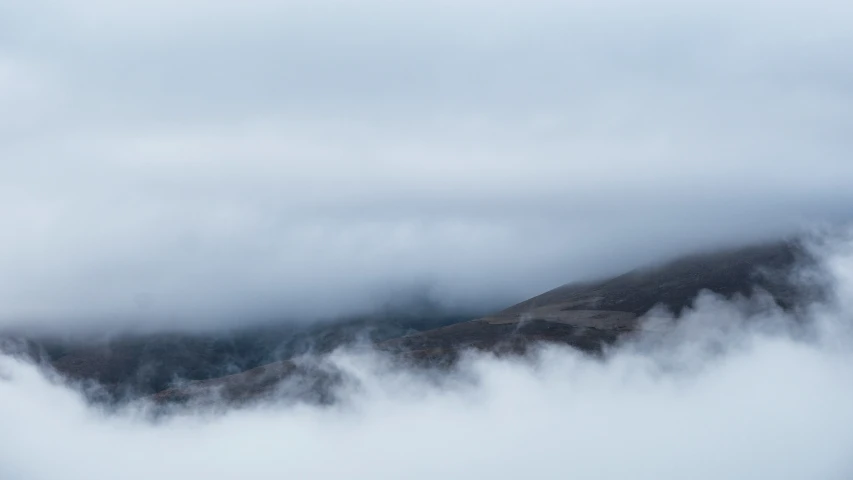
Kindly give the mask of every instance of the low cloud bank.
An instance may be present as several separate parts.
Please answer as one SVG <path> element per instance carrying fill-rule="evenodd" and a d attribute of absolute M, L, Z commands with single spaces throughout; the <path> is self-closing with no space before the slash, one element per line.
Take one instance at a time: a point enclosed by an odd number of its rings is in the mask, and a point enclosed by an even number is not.
<path fill-rule="evenodd" d="M 604 360 L 586 357 L 566 348 L 546 347 L 526 359 L 500 359 L 485 355 L 471 355 L 455 374 L 435 382 L 387 363 L 387 359 L 372 353 L 335 352 L 329 359 L 358 380 L 357 386 L 341 392 L 345 401 L 332 407 L 284 406 L 273 401 L 223 414 L 186 414 L 151 423 L 141 409 L 106 415 L 86 405 L 79 394 L 50 381 L 37 369 L 5 356 L 0 359 L 0 476 L 6 480 L 197 478 L 223 479 L 332 478 L 449 478 L 756 479 L 847 479 L 853 474 L 853 333 L 853 241 L 823 243 L 823 273 L 832 287 L 831 298 L 798 312 L 784 313 L 760 299 L 730 301 L 706 294 L 672 326 L 665 314 L 652 313 L 644 335 L 611 351 Z"/>

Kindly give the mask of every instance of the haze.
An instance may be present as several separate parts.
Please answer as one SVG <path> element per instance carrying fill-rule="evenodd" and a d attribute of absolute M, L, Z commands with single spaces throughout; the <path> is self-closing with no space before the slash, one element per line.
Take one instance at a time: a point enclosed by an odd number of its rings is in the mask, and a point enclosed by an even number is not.
<path fill-rule="evenodd" d="M 368 309 L 401 292 L 426 288 L 436 301 L 454 308 L 498 308 L 568 281 L 608 274 L 686 251 L 784 236 L 806 224 L 849 220 L 853 203 L 851 145 L 853 71 L 847 58 L 853 46 L 850 2 L 665 2 L 477 2 L 292 1 L 276 2 L 9 0 L 0 3 L 0 246 L 0 324 L 7 326 L 191 328 L 243 323 L 258 318 L 314 319 Z"/>
<path fill-rule="evenodd" d="M 280 403 L 274 396 L 258 404 L 217 414 L 188 408 L 184 413 L 151 422 L 144 405 L 132 405 L 108 414 L 86 405 L 83 396 L 30 365 L 0 355 L 0 477 L 11 480 L 196 478 L 225 479 L 241 478 L 380 479 L 489 478 L 714 479 L 849 479 L 853 473 L 853 390 L 850 309 L 853 304 L 853 246 L 850 235 L 823 248 L 821 258 L 831 294 L 827 302 L 813 303 L 794 316 L 759 299 L 730 301 L 708 294 L 701 296 L 672 329 L 655 331 L 613 348 L 602 358 L 592 358 L 568 347 L 548 346 L 530 358 L 496 357 L 487 353 L 473 354 L 455 370 L 436 382 L 371 353 L 336 352 L 329 359 L 358 381 L 341 392 L 341 403 L 325 407 Z M 658 326 L 669 319 L 658 311 L 649 316 Z"/>

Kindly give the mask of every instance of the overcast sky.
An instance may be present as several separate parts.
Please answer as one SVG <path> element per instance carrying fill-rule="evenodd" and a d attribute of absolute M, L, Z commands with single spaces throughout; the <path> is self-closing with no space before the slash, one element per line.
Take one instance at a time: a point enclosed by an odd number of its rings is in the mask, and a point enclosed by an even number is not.
<path fill-rule="evenodd" d="M 6 0 L 0 3 L 0 325 L 105 322 L 176 326 L 240 321 L 272 314 L 307 318 L 349 312 L 378 302 L 389 292 L 429 285 L 439 299 L 455 305 L 502 306 L 572 280 L 611 273 L 680 252 L 783 235 L 813 222 L 842 222 L 853 217 L 853 61 L 853 3 L 841 1 L 574 1 L 392 1 Z"/>

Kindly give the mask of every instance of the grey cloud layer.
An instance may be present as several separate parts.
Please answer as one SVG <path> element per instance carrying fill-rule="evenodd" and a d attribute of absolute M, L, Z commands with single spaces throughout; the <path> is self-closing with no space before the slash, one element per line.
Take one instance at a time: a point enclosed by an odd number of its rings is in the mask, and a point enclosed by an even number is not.
<path fill-rule="evenodd" d="M 158 325 L 205 324 L 268 314 L 329 315 L 370 306 L 388 289 L 430 284 L 444 301 L 462 305 L 507 303 L 567 281 L 610 272 L 690 249 L 781 235 L 807 222 L 850 220 L 852 164 L 849 160 L 853 74 L 845 61 L 853 36 L 842 20 L 851 8 L 842 2 L 725 3 L 621 2 L 444 3 L 338 2 L 126 2 L 58 1 L 5 3 L 0 14 L 0 169 L 0 324 L 55 324 L 63 319 Z"/>

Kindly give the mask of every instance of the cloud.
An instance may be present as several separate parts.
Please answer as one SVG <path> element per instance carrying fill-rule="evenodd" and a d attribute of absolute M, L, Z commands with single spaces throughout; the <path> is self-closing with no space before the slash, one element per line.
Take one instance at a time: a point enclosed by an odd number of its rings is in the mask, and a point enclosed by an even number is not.
<path fill-rule="evenodd" d="M 133 407 L 121 413 L 105 414 L 88 407 L 77 393 L 51 382 L 38 369 L 0 357 L 0 430 L 0 476 L 14 480 L 202 477 L 214 479 L 249 478 L 414 478 L 566 478 L 638 479 L 727 478 L 843 479 L 853 474 L 849 453 L 853 447 L 853 355 L 849 308 L 853 293 L 850 240 L 825 245 L 826 269 L 834 293 L 828 302 L 812 305 L 799 317 L 762 306 L 761 299 L 728 302 L 707 294 L 668 333 L 654 332 L 614 350 L 605 360 L 593 359 L 564 348 L 546 348 L 527 360 L 472 356 L 455 375 L 434 383 L 415 373 L 388 365 L 381 357 L 341 351 L 329 359 L 359 380 L 358 388 L 344 391 L 345 402 L 334 407 L 288 406 L 272 402 L 220 415 L 192 412 L 153 423 Z"/>
<path fill-rule="evenodd" d="M 453 306 L 497 308 L 568 281 L 617 272 L 662 257 L 711 246 L 758 240 L 790 233 L 805 223 L 850 220 L 850 72 L 846 60 L 853 38 L 842 21 L 850 7 L 845 2 L 783 2 L 768 9 L 764 2 L 574 2 L 410 2 L 403 6 L 389 2 L 124 2 L 56 0 L 4 3 L 0 16 L 0 103 L 16 113 L 0 121 L 0 228 L 6 233 L 0 240 L 0 324 L 58 329 L 74 326 L 163 328 L 213 326 L 271 316 L 315 318 L 371 308 L 389 291 L 431 284 L 439 300 Z"/>

